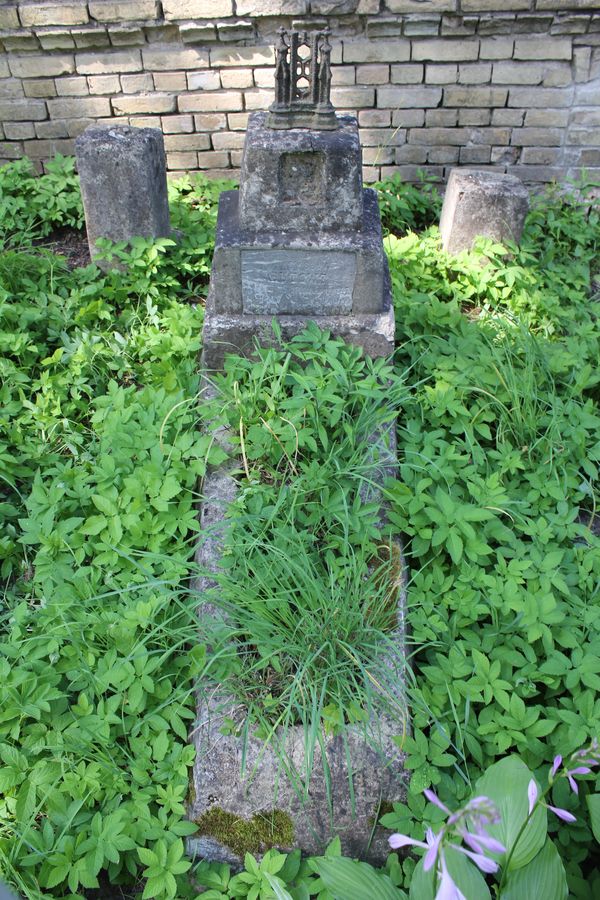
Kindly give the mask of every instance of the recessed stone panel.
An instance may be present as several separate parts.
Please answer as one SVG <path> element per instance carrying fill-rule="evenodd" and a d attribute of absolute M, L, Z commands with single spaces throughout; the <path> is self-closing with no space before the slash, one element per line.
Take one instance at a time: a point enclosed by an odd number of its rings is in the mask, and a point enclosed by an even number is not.
<path fill-rule="evenodd" d="M 264 250 L 241 250 L 241 268 L 243 311 L 248 314 L 346 315 L 351 313 L 353 292 L 356 273 L 356 253 L 340 251 L 268 249 Z"/>

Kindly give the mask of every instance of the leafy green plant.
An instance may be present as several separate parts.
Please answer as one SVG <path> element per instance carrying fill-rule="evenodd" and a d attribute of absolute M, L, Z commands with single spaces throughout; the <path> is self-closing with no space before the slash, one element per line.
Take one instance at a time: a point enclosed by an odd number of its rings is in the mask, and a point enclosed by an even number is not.
<path fill-rule="evenodd" d="M 420 172 L 420 183 L 414 184 L 403 181 L 399 174 L 393 175 L 384 181 L 374 185 L 378 195 L 384 233 L 402 234 L 407 231 L 419 231 L 435 223 L 439 217 L 442 201 L 436 186 L 437 179 Z"/>

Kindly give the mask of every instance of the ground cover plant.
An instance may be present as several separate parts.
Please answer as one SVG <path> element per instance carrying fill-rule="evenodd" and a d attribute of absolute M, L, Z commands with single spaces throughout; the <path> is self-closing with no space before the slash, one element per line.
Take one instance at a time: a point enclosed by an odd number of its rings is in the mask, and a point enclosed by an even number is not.
<path fill-rule="evenodd" d="M 80 227 L 81 208 L 71 160 L 58 160 L 50 174 L 38 180 L 19 162 L 0 170 L 0 487 L 2 599 L 0 669 L 0 874 L 26 897 L 92 897 L 98 885 L 143 891 L 146 897 L 194 897 L 182 840 L 193 828 L 183 817 L 192 753 L 187 744 L 194 678 L 206 668 L 205 651 L 194 643 L 194 600 L 188 593 L 189 562 L 196 535 L 197 478 L 223 455 L 210 434 L 199 430 L 197 365 L 203 306 L 189 301 L 207 288 L 217 189 L 184 181 L 172 191 L 172 222 L 185 234 L 180 243 L 139 241 L 116 249 L 126 263 L 125 272 L 103 275 L 94 265 L 72 272 L 60 257 L 34 244 L 58 226 Z M 440 803 L 452 811 L 466 805 L 485 769 L 517 754 L 541 787 L 558 754 L 566 759 L 600 732 L 600 542 L 596 532 L 600 419 L 599 212 L 590 195 L 545 194 L 530 214 L 520 250 L 488 246 L 452 259 L 441 252 L 435 227 L 436 196 L 387 183 L 383 201 L 396 308 L 398 349 L 388 378 L 398 387 L 400 476 L 386 485 L 393 525 L 403 533 L 410 567 L 409 606 L 413 733 L 402 739 L 412 776 L 408 800 L 382 818 L 389 829 L 421 842 L 427 826 L 439 833 L 446 814 L 422 792 L 433 788 Z M 230 387 L 242 385 L 234 426 L 242 403 L 248 481 L 262 481 L 258 505 L 278 502 L 263 472 L 287 476 L 302 465 L 301 442 L 315 440 L 319 453 L 341 422 L 295 419 L 284 355 L 269 357 L 269 408 L 253 367 L 230 362 Z M 247 858 L 246 878 L 206 865 L 197 872 L 210 897 L 343 896 L 364 877 L 363 892 L 400 898 L 410 891 L 418 858 L 392 856 L 381 873 L 336 856 L 335 845 L 327 858 L 306 863 L 274 853 L 262 865 Z M 598 785 L 594 771 L 580 775 L 576 795 L 565 777 L 553 780 L 546 802 L 577 817 L 573 824 L 549 815 L 546 827 L 566 871 L 571 896 L 591 900 L 600 892 L 593 834 Z M 364 536 L 376 543 L 370 509 L 328 499 L 325 510 L 336 510 L 336 558 L 347 547 L 348 576 Z M 327 359 L 331 415 L 349 399 L 348 387 L 331 375 L 342 347 L 313 334 L 314 360 Z M 254 523 L 264 520 L 261 509 L 237 511 Z M 344 356 L 344 368 L 360 365 L 358 357 Z M 342 698 L 343 716 L 356 714 Z"/>

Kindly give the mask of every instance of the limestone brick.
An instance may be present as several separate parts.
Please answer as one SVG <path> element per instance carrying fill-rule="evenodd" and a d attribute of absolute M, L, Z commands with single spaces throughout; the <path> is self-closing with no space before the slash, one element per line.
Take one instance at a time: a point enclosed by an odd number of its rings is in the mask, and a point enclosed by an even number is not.
<path fill-rule="evenodd" d="M 537 0 L 536 4 L 536 8 L 540 10 L 548 9 L 549 10 L 555 10 L 564 9 L 566 5 L 572 8 L 577 8 L 581 10 L 588 9 L 595 11 L 597 10 L 597 0 L 572 0 L 572 3 L 567 4 L 562 0 Z"/>
<path fill-rule="evenodd" d="M 541 84 L 544 74 L 544 65 L 540 63 L 511 62 L 494 62 L 493 66 L 492 83 L 497 84 L 511 84 L 520 85 L 527 84 L 532 85 Z"/>
<path fill-rule="evenodd" d="M 392 111 L 392 125 L 395 127 L 401 127 L 405 128 L 420 127 L 425 123 L 425 111 L 422 109 L 399 109 Z"/>
<path fill-rule="evenodd" d="M 202 114 L 194 116 L 195 127 L 196 131 L 208 131 L 212 132 L 228 128 L 228 117 L 222 113 L 218 114 Z M 232 114 L 244 117 L 247 121 L 247 114 Z M 234 127 L 230 122 L 229 127 L 232 128 Z"/>
<path fill-rule="evenodd" d="M 486 126 L 491 124 L 491 120 L 492 110 L 485 108 L 481 109 L 477 108 L 458 109 L 458 126 Z"/>
<path fill-rule="evenodd" d="M 527 164 L 555 165 L 559 163 L 562 152 L 560 149 L 547 147 L 524 147 L 521 156 L 521 163 Z"/>
<path fill-rule="evenodd" d="M 75 43 L 76 48 L 84 50 L 89 49 L 100 49 L 110 47 L 110 42 L 106 28 L 100 25 L 96 25 L 93 27 L 70 30 Z"/>
<path fill-rule="evenodd" d="M 56 92 L 59 97 L 68 96 L 76 97 L 87 96 L 89 92 L 86 78 L 82 76 L 76 76 L 74 77 L 60 78 L 55 81 Z"/>
<path fill-rule="evenodd" d="M 340 87 L 332 88 L 331 93 L 331 98 L 333 105 L 337 108 L 356 109 L 374 106 L 375 96 L 375 89 L 371 87 L 357 87 Z"/>
<path fill-rule="evenodd" d="M 245 134 L 242 132 L 224 132 L 217 132 L 212 135 L 212 145 L 215 150 L 238 150 L 243 149 L 245 140 Z"/>
<path fill-rule="evenodd" d="M 10 70 L 6 59 L 0 58 L 0 78 L 8 78 L 10 75 Z"/>
<path fill-rule="evenodd" d="M 2 78 L 0 81 L 0 98 L 8 99 L 23 98 L 24 94 L 23 85 L 20 79 L 10 78 Z"/>
<path fill-rule="evenodd" d="M 118 75 L 97 75 L 95 76 L 88 76 L 88 82 L 89 94 L 96 95 L 108 94 L 112 95 L 120 91 L 120 81 Z"/>
<path fill-rule="evenodd" d="M 505 105 L 508 92 L 506 88 L 484 87 L 471 87 L 449 86 L 444 89 L 444 106 L 468 107 L 472 106 L 477 107 L 485 106 L 494 107 Z"/>
<path fill-rule="evenodd" d="M 356 83 L 360 85 L 385 84 L 389 83 L 390 71 L 390 67 L 386 64 L 366 64 L 357 66 L 356 71 Z"/>
<path fill-rule="evenodd" d="M 188 133 L 186 134 L 169 134 L 164 136 L 164 144 L 166 151 L 180 151 L 205 150 L 210 149 L 211 143 L 210 135 L 207 133 Z"/>
<path fill-rule="evenodd" d="M 459 147 L 459 162 L 461 165 L 490 164 L 491 147 L 487 146 L 476 146 L 472 147 Z"/>
<path fill-rule="evenodd" d="M 58 153 L 65 155 L 72 155 L 74 151 L 74 145 L 72 140 L 64 139 L 58 139 L 54 140 L 38 140 L 28 143 L 27 148 L 27 155 L 32 159 L 49 159 Z"/>
<path fill-rule="evenodd" d="M 419 84 L 423 81 L 424 71 L 424 66 L 421 64 L 399 64 L 391 66 L 391 75 L 390 80 L 392 84 Z"/>
<path fill-rule="evenodd" d="M 275 70 L 271 67 L 253 69 L 254 83 L 257 87 L 274 88 L 275 78 Z M 235 85 L 229 83 L 225 84 L 224 78 L 239 72 L 240 74 L 248 70 L 241 70 L 233 69 L 227 70 L 223 69 L 221 72 L 221 78 L 223 86 L 234 87 Z M 238 85 L 241 87 L 245 85 Z"/>
<path fill-rule="evenodd" d="M 89 20 L 88 11 L 86 2 L 60 2 L 59 4 L 53 3 L 19 3 L 19 15 L 22 26 L 27 27 L 36 26 L 71 25 L 86 24 Z"/>
<path fill-rule="evenodd" d="M 200 43 L 213 42 L 217 40 L 217 32 L 214 24 L 205 24 L 199 25 L 195 23 L 182 23 L 179 27 L 179 33 L 183 43 Z"/>
<path fill-rule="evenodd" d="M 112 99 L 112 107 L 114 112 L 118 115 L 161 114 L 173 112 L 176 110 L 176 105 L 177 101 L 175 95 L 151 93 L 150 94 L 130 95 L 122 95 Z"/>
<path fill-rule="evenodd" d="M 217 23 L 217 32 L 220 40 L 225 41 L 234 41 L 251 40 L 254 36 L 254 27 L 251 21 L 246 21 L 236 20 L 232 22 Z"/>
<path fill-rule="evenodd" d="M 570 39 L 566 38 L 555 38 L 544 35 L 534 38 L 517 38 L 515 41 L 514 54 L 514 58 L 518 60 L 549 60 L 553 59 L 562 60 L 570 60 L 572 56 L 572 44 Z"/>
<path fill-rule="evenodd" d="M 332 69 L 332 85 L 337 86 L 342 86 L 355 84 L 356 80 L 356 70 L 354 66 L 334 66 Z M 256 77 L 261 70 L 255 68 L 255 82 L 258 84 Z M 275 82 L 272 80 L 271 85 Z"/>
<path fill-rule="evenodd" d="M 209 67 L 209 55 L 208 51 L 195 48 L 177 48 L 149 47 L 142 50 L 144 69 L 152 71 L 194 70 Z"/>
<path fill-rule="evenodd" d="M 400 143 L 404 143 L 406 136 L 406 129 L 376 128 L 361 128 L 360 135 L 361 144 L 363 147 L 376 146 L 394 146 Z"/>
<path fill-rule="evenodd" d="M 0 151 L 2 154 L 2 160 L 0 164 L 4 165 L 6 161 L 10 161 L 12 159 L 18 159 L 23 156 L 24 152 L 22 143 L 16 142 L 3 142 L 0 146 Z"/>
<path fill-rule="evenodd" d="M 499 7 L 498 0 L 461 0 L 461 10 L 464 12 L 477 12 L 486 11 L 497 12 Z M 502 4 L 502 10 L 528 10 L 530 5 L 529 0 L 505 0 Z"/>
<path fill-rule="evenodd" d="M 392 17 L 394 18 L 375 19 L 367 21 L 366 27 L 366 31 L 368 38 L 397 37 L 401 36 L 402 32 L 402 19 L 399 17 Z"/>
<path fill-rule="evenodd" d="M 441 109 L 435 108 L 433 109 L 427 109 L 425 113 L 425 125 L 428 127 L 432 126 L 435 127 L 452 127 L 458 125 L 458 109 Z"/>
<path fill-rule="evenodd" d="M 229 113 L 227 117 L 228 126 L 230 130 L 246 130 L 249 116 L 249 113 Z"/>
<path fill-rule="evenodd" d="M 395 149 L 395 163 L 425 163 L 427 156 L 427 149 L 424 147 L 411 144 L 406 144 Z"/>
<path fill-rule="evenodd" d="M 47 109 L 46 104 L 43 100 L 27 99 L 8 99 L 6 100 L 0 100 L 0 121 L 39 121 L 47 118 Z"/>
<path fill-rule="evenodd" d="M 33 123 L 29 122 L 4 122 L 3 126 L 5 138 L 10 141 L 16 141 L 34 139 L 35 137 L 35 129 Z"/>
<path fill-rule="evenodd" d="M 143 73 L 145 74 L 124 75 L 120 77 L 120 82 L 121 88 L 123 92 L 128 94 L 135 93 L 152 91 L 154 87 L 152 75 Z"/>
<path fill-rule="evenodd" d="M 508 126 L 521 127 L 523 124 L 525 116 L 525 110 L 501 108 L 492 110 L 492 115 L 491 124 L 494 126 Z"/>
<path fill-rule="evenodd" d="M 590 15 L 584 15 L 563 13 L 553 17 L 553 21 L 550 30 L 550 34 L 582 34 L 587 31 L 590 20 Z"/>
<path fill-rule="evenodd" d="M 421 16 L 409 17 L 405 20 L 403 34 L 407 37 L 418 37 L 435 36 L 439 35 L 441 20 L 439 16 Z"/>
<path fill-rule="evenodd" d="M 4 7 L 0 8 L 0 29 L 7 29 L 18 28 L 20 24 L 16 4 L 11 7 Z"/>
<path fill-rule="evenodd" d="M 37 98 L 51 98 L 57 95 L 54 79 L 30 79 L 23 81 L 23 89 L 26 97 Z"/>
<path fill-rule="evenodd" d="M 62 29 L 49 29 L 44 31 L 36 30 L 36 35 L 42 49 L 50 51 L 55 50 L 69 50 L 75 48 L 75 44 L 74 39 L 70 33 Z"/>
<path fill-rule="evenodd" d="M 184 94 L 179 96 L 178 106 L 179 112 L 221 112 L 234 111 L 242 109 L 242 93 L 233 91 L 225 92 L 213 92 Z"/>
<path fill-rule="evenodd" d="M 357 14 L 362 15 L 376 14 L 379 13 L 381 5 L 381 0 L 358 0 L 358 5 L 356 10 Z"/>
<path fill-rule="evenodd" d="M 444 36 L 448 35 L 455 36 L 467 36 L 474 35 L 477 29 L 478 21 L 478 16 L 468 16 L 454 15 L 446 14 L 442 18 L 440 33 Z"/>
<path fill-rule="evenodd" d="M 570 63 L 559 63 L 555 62 L 548 65 L 545 70 L 542 83 L 544 87 L 563 87 L 571 85 L 573 81 L 571 67 Z"/>
<path fill-rule="evenodd" d="M 95 122 L 95 119 L 85 118 L 78 118 L 76 119 L 69 119 L 65 120 L 67 131 L 68 138 L 77 138 L 87 127 Z"/>
<path fill-rule="evenodd" d="M 119 25 L 121 26 L 111 27 L 108 30 L 111 45 L 116 47 L 127 46 L 141 46 L 145 44 L 145 36 L 142 28 L 138 27 Z"/>
<path fill-rule="evenodd" d="M 458 76 L 458 66 L 455 64 L 449 64 L 439 65 L 427 64 L 425 71 L 425 80 L 426 84 L 453 84 L 457 82 Z"/>
<path fill-rule="evenodd" d="M 192 115 L 170 115 L 162 118 L 161 121 L 161 126 L 162 130 L 165 135 L 191 133 L 194 131 L 194 123 Z"/>
<path fill-rule="evenodd" d="M 112 51 L 100 53 L 76 53 L 76 69 L 79 74 L 95 75 L 110 74 L 121 74 L 142 71 L 142 63 L 140 51 L 136 49 Z"/>
<path fill-rule="evenodd" d="M 221 151 L 198 152 L 198 163 L 200 168 L 226 168 L 229 164 L 229 157 L 227 152 Z"/>
<path fill-rule="evenodd" d="M 445 164 L 454 164 L 458 162 L 459 156 L 459 147 L 437 147 L 429 150 L 427 154 L 427 160 L 430 163 Z"/>
<path fill-rule="evenodd" d="M 382 63 L 387 62 L 396 63 L 410 60 L 410 42 L 406 40 L 398 40 L 391 40 L 371 41 L 361 40 L 344 42 L 343 49 L 343 63 Z"/>
<path fill-rule="evenodd" d="M 573 88 L 544 88 L 533 87 L 529 88 L 511 88 L 509 93 L 508 106 L 535 107 L 540 107 L 545 108 L 554 107 L 558 108 L 571 106 L 573 99 L 574 92 Z"/>
<path fill-rule="evenodd" d="M 262 89 L 250 89 L 244 92 L 244 102 L 246 110 L 264 110 L 268 108 L 273 101 L 273 91 Z"/>
<path fill-rule="evenodd" d="M 383 87 L 378 89 L 377 94 L 377 107 L 405 108 L 435 107 L 440 103 L 442 96 L 442 89 L 438 87 L 418 86 L 410 86 L 408 87 Z"/>
<path fill-rule="evenodd" d="M 459 64 L 458 79 L 459 84 L 486 84 L 490 82 L 492 69 L 491 63 L 475 63 L 471 64 Z"/>
<path fill-rule="evenodd" d="M 372 110 L 363 110 L 359 112 L 358 117 L 359 126 L 362 128 L 373 128 L 389 126 L 391 121 L 391 110 L 370 109 Z"/>
<path fill-rule="evenodd" d="M 198 72 L 190 72 L 187 76 L 187 86 L 189 90 L 218 90 L 221 86 L 221 81 L 218 71 L 208 69 Z"/>
<path fill-rule="evenodd" d="M 511 144 L 519 146 L 560 146 L 562 139 L 562 133 L 559 128 L 539 127 L 541 128 L 527 127 L 522 128 L 516 128 L 512 130 Z"/>
<path fill-rule="evenodd" d="M 480 40 L 480 60 L 503 60 L 510 59 L 513 54 L 515 40 L 510 37 L 491 37 Z"/>
<path fill-rule="evenodd" d="M 100 22 L 111 23 L 123 21 L 137 21 L 157 18 L 159 13 L 157 0 L 115 0 L 90 0 L 89 5 L 90 18 Z"/>
<path fill-rule="evenodd" d="M 455 0 L 386 0 L 386 6 L 389 11 L 396 13 L 421 13 L 455 11 L 456 7 Z"/>
<path fill-rule="evenodd" d="M 198 165 L 197 152 L 171 152 L 166 154 L 167 164 L 167 169 L 188 170 L 196 169 Z"/>
<path fill-rule="evenodd" d="M 163 0 L 162 4 L 165 20 L 192 19 L 200 19 L 221 18 L 233 15 L 233 5 L 232 0 Z M 240 4 L 238 2 L 238 14 L 243 15 L 239 8 Z"/>
<path fill-rule="evenodd" d="M 181 92 L 186 90 L 187 86 L 187 77 L 185 72 L 174 72 L 164 73 L 161 72 L 153 74 L 154 89 L 163 92 Z"/>
<path fill-rule="evenodd" d="M 61 119 L 88 117 L 93 118 L 101 116 L 111 116 L 110 102 L 108 98 L 92 97 L 87 98 L 65 99 L 54 99 L 48 101 L 48 107 L 51 118 L 57 118 Z"/>
<path fill-rule="evenodd" d="M 418 40 L 413 42 L 412 53 L 412 59 L 417 61 L 421 60 L 441 62 L 450 61 L 462 61 L 477 60 L 479 53 L 479 40 L 461 40 L 439 39 L 437 40 Z"/>
<path fill-rule="evenodd" d="M 285 15 L 306 15 L 309 11 L 309 7 L 308 0 L 285 0 L 285 5 L 283 9 L 281 0 L 237 0 L 236 5 L 236 15 L 241 16 L 256 16 L 256 17 L 280 15 L 285 11 Z"/>
<path fill-rule="evenodd" d="M 233 46 L 229 47 L 218 47 L 210 50 L 210 54 L 211 66 L 216 67 L 229 66 L 234 67 L 247 66 L 249 67 L 274 65 L 275 59 L 274 50 L 272 46 L 264 47 L 246 47 Z"/>
<path fill-rule="evenodd" d="M 52 77 L 67 74 L 72 74 L 75 70 L 75 64 L 73 55 L 50 55 L 46 56 L 10 56 L 9 61 L 9 66 L 13 76 L 21 78 Z"/>
<path fill-rule="evenodd" d="M 363 147 L 362 156 L 365 164 L 389 164 L 395 161 L 394 147 L 385 146 L 373 147 Z"/>
<path fill-rule="evenodd" d="M 245 88 L 252 87 L 255 81 L 252 70 L 247 68 L 233 69 L 224 68 L 220 72 L 220 86 L 226 89 L 235 88 Z M 273 70 L 265 69 L 265 86 L 273 86 L 274 82 L 274 77 Z"/>

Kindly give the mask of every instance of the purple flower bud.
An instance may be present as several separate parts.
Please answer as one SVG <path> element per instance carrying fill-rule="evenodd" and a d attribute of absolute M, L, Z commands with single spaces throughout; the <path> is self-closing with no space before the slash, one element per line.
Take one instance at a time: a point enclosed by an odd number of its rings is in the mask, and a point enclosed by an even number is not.
<path fill-rule="evenodd" d="M 571 823 L 576 821 L 576 817 L 572 814 L 566 810 L 549 805 L 546 806 L 550 810 L 562 820 L 566 822 Z"/>
<path fill-rule="evenodd" d="M 578 786 L 571 774 L 567 773 L 567 777 L 572 790 L 575 794 L 578 794 Z"/>
<path fill-rule="evenodd" d="M 500 842 L 486 834 L 482 833 L 475 835 L 468 832 L 462 833 L 463 840 L 477 852 L 482 852 L 485 850 L 495 853 L 501 854 L 506 852 L 506 848 Z"/>
<path fill-rule="evenodd" d="M 462 853 L 471 859 L 480 870 L 487 874 L 495 873 L 498 869 L 498 864 L 493 860 L 480 853 L 475 853 L 457 845 L 451 844 L 449 846 Z"/>
<path fill-rule="evenodd" d="M 428 801 L 439 808 L 447 814 L 451 811 L 441 802 L 437 796 L 433 791 L 429 789 L 425 789 L 424 794 Z"/>
<path fill-rule="evenodd" d="M 528 810 L 530 816 L 536 803 L 538 796 L 538 788 L 536 783 L 534 779 L 531 779 L 529 783 L 528 788 L 529 809 Z"/>
<path fill-rule="evenodd" d="M 573 775 L 580 774 L 588 774 L 592 771 L 588 766 L 579 766 L 579 767 L 569 770 L 569 774 Z"/>
<path fill-rule="evenodd" d="M 552 768 L 550 774 L 550 778 L 554 778 L 555 775 L 562 762 L 563 759 L 561 755 L 557 755 L 554 759 Z"/>

